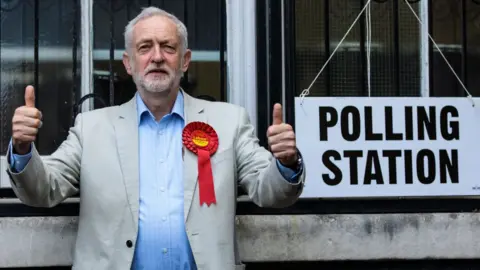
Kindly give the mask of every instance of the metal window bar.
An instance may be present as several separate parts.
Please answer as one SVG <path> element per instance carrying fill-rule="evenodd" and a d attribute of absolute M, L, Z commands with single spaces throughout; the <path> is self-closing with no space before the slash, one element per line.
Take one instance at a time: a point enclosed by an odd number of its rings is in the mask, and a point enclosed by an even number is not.
<path fill-rule="evenodd" d="M 114 9 L 114 0 L 110 0 L 109 6 L 110 24 L 110 44 L 109 65 L 109 102 L 110 106 L 114 106 L 115 104 L 115 98 L 114 73 L 113 69 L 114 55 L 115 49 L 114 28 L 114 22 L 115 24 L 114 18 L 115 14 Z"/>
<path fill-rule="evenodd" d="M 468 0 L 462 0 L 461 3 L 461 24 L 462 32 L 461 30 L 462 36 L 461 41 L 462 45 L 461 62 L 461 73 L 460 77 L 466 88 L 468 89 L 467 70 L 467 51 L 468 47 L 467 42 L 468 42 L 467 37 L 467 27 L 466 6 L 466 1 Z M 466 94 L 464 90 L 459 87 L 457 89 L 458 92 L 457 95 L 466 96 Z"/>
<path fill-rule="evenodd" d="M 366 27 L 365 20 L 366 16 L 364 12 L 361 18 L 358 22 L 360 27 L 360 41 L 359 43 L 361 64 L 360 67 L 360 80 L 359 80 L 361 92 L 360 91 L 359 95 L 367 96 L 368 94 L 366 85 L 367 79 L 367 69 L 366 50 L 365 46 L 366 40 L 366 30 L 365 32 Z M 360 0 L 360 9 L 365 5 L 366 1 L 364 0 Z M 329 54 L 326 56 L 328 57 L 331 55 Z M 331 90 L 327 92 L 331 93 Z"/>
<path fill-rule="evenodd" d="M 184 21 L 183 21 L 186 28 L 188 29 L 189 27 L 189 22 L 188 17 L 189 13 L 188 12 L 188 7 L 187 2 L 188 1 L 184 0 L 184 7 L 183 11 Z M 184 78 L 183 78 L 186 85 L 190 85 L 188 83 L 189 78 L 188 69 L 184 74 Z M 151 4 L 151 0 L 149 0 L 149 5 Z M 192 1 L 194 5 L 197 4 L 193 1 Z"/>
<path fill-rule="evenodd" d="M 433 65 L 431 64 L 433 61 L 433 44 L 429 38 L 428 40 L 428 44 L 429 58 L 428 56 L 429 62 L 428 70 L 429 78 L 429 96 L 434 96 L 435 92 L 433 88 L 434 83 L 433 72 Z M 428 17 L 428 33 L 433 33 L 433 19 L 432 8 L 433 0 L 427 0 L 428 2 L 428 13 L 427 11 Z"/>
<path fill-rule="evenodd" d="M 393 26 L 394 34 L 394 54 L 393 58 L 394 66 L 394 86 L 395 92 L 397 96 L 400 96 L 400 36 L 399 31 L 400 33 L 399 11 L 399 1 L 393 1 L 393 6 L 392 4 L 393 12 L 393 20 L 394 28 Z"/>
<path fill-rule="evenodd" d="M 72 88 L 72 100 L 71 102 L 73 109 L 71 122 L 74 123 L 75 117 L 77 110 L 76 105 L 75 107 L 77 96 L 77 61 L 78 39 L 77 37 L 78 33 L 78 23 L 77 19 L 79 16 L 79 12 L 78 1 L 76 0 L 72 0 L 72 6 L 74 17 L 72 29 L 72 66 L 72 79 L 73 83 Z"/>
<path fill-rule="evenodd" d="M 295 47 L 296 41 L 295 37 L 296 33 L 295 28 L 295 0 L 284 0 L 284 14 L 283 14 L 285 30 L 284 33 L 284 42 L 285 50 L 283 54 L 285 59 L 284 68 L 285 70 L 283 71 L 285 84 L 284 93 L 285 98 L 283 101 L 283 108 L 285 112 L 285 120 L 289 125 L 295 126 L 295 118 L 293 113 L 287 108 L 294 108 L 295 91 L 288 91 L 288 89 L 295 89 L 295 73 L 286 67 L 295 66 Z M 270 106 L 269 110 L 272 110 Z"/>
<path fill-rule="evenodd" d="M 330 7 L 330 0 L 325 0 L 324 3 L 324 15 L 323 13 L 324 19 L 324 37 L 325 55 L 324 59 L 325 63 L 328 59 L 331 53 L 330 46 L 330 21 L 329 17 Z M 325 69 L 325 76 L 324 74 L 325 82 L 325 87 L 327 95 L 328 96 L 332 95 L 331 86 L 331 67 L 332 66 L 328 65 Z"/>
<path fill-rule="evenodd" d="M 35 105 L 38 109 L 39 102 L 40 100 L 39 89 L 40 91 L 39 82 L 39 23 L 39 0 L 35 0 L 34 3 L 34 84 L 35 90 L 34 88 L 35 98 Z M 40 134 L 37 134 L 35 143 L 38 145 L 39 143 Z"/>

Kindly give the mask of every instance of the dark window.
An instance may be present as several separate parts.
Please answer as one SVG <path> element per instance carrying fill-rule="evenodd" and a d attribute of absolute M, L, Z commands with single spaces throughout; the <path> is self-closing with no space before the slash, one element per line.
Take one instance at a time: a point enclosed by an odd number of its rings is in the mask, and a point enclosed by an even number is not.
<path fill-rule="evenodd" d="M 367 1 L 363 0 L 285 0 L 283 8 L 278 0 L 257 1 L 257 52 L 258 84 L 258 130 L 265 130 L 271 123 L 271 109 L 274 102 L 282 102 L 282 82 L 285 86 L 285 117 L 287 122 L 295 126 L 294 98 L 299 96 L 303 89 L 307 88 L 320 70 Z M 430 96 L 465 96 L 463 89 L 433 44 L 421 38 L 421 26 L 404 1 L 373 0 L 371 4 L 371 96 L 421 96 L 422 85 L 428 86 Z M 429 5 L 428 12 L 429 32 L 472 95 L 479 96 L 480 75 L 480 0 L 428 0 Z M 317 213 L 325 214 L 346 213 L 421 212 L 475 211 L 474 199 L 427 199 L 419 198 L 404 200 L 378 199 L 372 200 L 354 199 L 336 200 L 302 200 L 290 208 L 278 210 L 259 208 L 250 203 L 239 203 L 237 214 L 294 214 Z M 367 56 L 365 16 L 362 16 L 311 89 L 310 96 L 367 96 Z M 426 1 L 409 0 L 412 7 L 420 17 L 421 4 Z M 429 61 L 428 68 L 422 65 L 422 44 Z M 259 137 L 263 146 L 267 146 L 265 135 L 260 132 Z M 425 85 L 422 74 L 427 74 L 429 79 Z M 281 69 L 283 57 L 285 70 Z M 285 39 L 282 45 L 282 35 Z"/>
<path fill-rule="evenodd" d="M 80 58 L 77 52 L 80 48 L 80 2 L 75 0 L 9 0 L 1 2 L 1 9 L 0 50 L 1 58 L 0 67 L 1 71 L 0 120 L 0 155 L 5 155 L 11 136 L 11 123 L 14 110 L 18 107 L 24 105 L 24 88 L 30 84 L 35 86 L 37 108 L 43 112 L 44 124 L 39 135 L 37 144 L 40 154 L 49 154 L 55 150 L 66 137 L 73 115 L 73 103 L 75 99 L 75 95 L 79 90 Z"/>
<path fill-rule="evenodd" d="M 1 0 L 1 8 L 0 51 L 1 55 L 0 130 L 0 155 L 5 156 L 11 136 L 11 121 L 15 108 L 24 104 L 24 88 L 29 84 L 36 86 L 38 108 L 43 112 L 44 122 L 36 144 L 41 155 L 48 155 L 55 151 L 65 139 L 78 111 L 75 109 L 81 100 L 90 101 L 88 96 L 81 96 L 80 82 L 81 60 L 81 8 L 79 0 Z M 203 99 L 221 101 L 226 101 L 226 60 L 221 51 L 226 52 L 226 21 L 225 1 L 219 0 L 188 1 L 184 0 L 94 0 L 93 5 L 93 66 L 92 75 L 94 80 L 95 108 L 120 104 L 130 99 L 135 92 L 135 85 L 125 71 L 121 58 L 124 48 L 123 32 L 126 24 L 138 14 L 142 7 L 156 6 L 174 14 L 185 23 L 189 32 L 189 46 L 193 51 L 191 65 L 182 82 L 182 86 L 189 94 Z M 5 205 L 3 215 L 27 216 L 34 215 L 78 215 L 77 204 L 64 204 L 52 209 L 33 209 L 15 204 L 11 207 Z M 0 197 L 14 197 L 12 189 L 0 189 Z M 2 161 L 0 169 L 5 169 Z"/>
<path fill-rule="evenodd" d="M 124 43 L 124 29 L 128 22 L 140 13 L 142 7 L 155 6 L 174 14 L 187 26 L 189 47 L 193 51 L 192 60 L 188 71 L 182 80 L 181 86 L 190 94 L 194 96 L 200 96 L 205 95 L 216 100 L 226 100 L 225 65 L 220 65 L 221 62 L 226 63 L 220 51 L 225 51 L 225 12 L 224 1 L 218 0 L 189 1 L 183 0 L 154 0 L 124 1 L 96 0 L 94 4 L 94 49 L 93 53 L 94 63 L 94 86 L 95 94 L 101 97 L 107 105 L 118 104 L 128 101 L 136 93 L 136 88 L 131 77 L 126 72 L 122 62 L 122 54 L 125 48 Z M 103 107 L 102 102 L 96 102 L 95 108 Z"/>
<path fill-rule="evenodd" d="M 418 96 L 420 92 L 420 43 L 419 24 L 408 7 L 401 1 L 371 1 L 371 40 L 370 53 L 371 85 L 371 96 Z M 295 92 L 298 96 L 303 89 L 307 88 L 330 56 L 364 6 L 366 1 L 337 0 L 333 1 L 296 0 L 294 9 L 295 41 Z M 365 16 L 362 16 L 347 36 L 311 89 L 310 96 L 368 96 L 367 71 L 368 49 Z M 418 14 L 419 4 L 411 4 Z"/>
<path fill-rule="evenodd" d="M 464 0 L 458 1 L 437 0 L 431 1 L 430 12 L 430 16 L 432 36 L 439 46 L 445 56 L 466 87 L 473 96 L 479 96 L 480 75 L 480 1 L 476 0 Z M 463 88 L 436 48 L 431 45 L 431 49 L 432 58 L 430 62 L 431 82 L 431 96 L 466 96 L 465 92 Z"/>

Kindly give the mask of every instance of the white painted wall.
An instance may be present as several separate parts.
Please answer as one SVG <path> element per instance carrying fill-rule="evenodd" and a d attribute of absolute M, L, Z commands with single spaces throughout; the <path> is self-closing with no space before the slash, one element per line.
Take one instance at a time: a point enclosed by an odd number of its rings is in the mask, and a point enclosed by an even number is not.
<path fill-rule="evenodd" d="M 462 214 L 446 213 L 444 214 L 412 214 L 344 215 L 264 216 L 237 216 L 237 225 L 240 257 L 245 262 L 278 261 L 348 260 L 411 259 L 427 259 L 480 258 L 480 213 L 466 213 Z M 71 265 L 77 226 L 77 217 L 29 217 L 25 218 L 0 218 L 0 268 L 7 267 L 57 266 Z"/>

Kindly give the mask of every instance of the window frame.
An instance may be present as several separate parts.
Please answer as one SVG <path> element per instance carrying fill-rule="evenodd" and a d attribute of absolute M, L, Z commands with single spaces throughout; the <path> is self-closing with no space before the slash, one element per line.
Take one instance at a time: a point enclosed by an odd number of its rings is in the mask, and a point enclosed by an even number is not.
<path fill-rule="evenodd" d="M 228 80 L 227 87 L 227 102 L 242 106 L 247 110 L 251 123 L 257 132 L 258 123 L 257 110 L 257 59 L 256 50 L 257 40 L 255 19 L 257 7 L 255 0 L 245 0 L 241 1 L 233 0 L 226 0 L 226 13 L 227 27 L 226 31 L 227 39 L 227 50 L 228 60 L 227 76 Z"/>
<path fill-rule="evenodd" d="M 81 41 L 80 46 L 81 59 L 80 80 L 80 97 L 86 97 L 94 94 L 94 61 L 100 59 L 110 58 L 108 49 L 95 49 L 94 44 L 94 33 L 93 29 L 94 19 L 94 0 L 80 0 L 80 37 Z M 238 38 L 245 38 L 252 40 L 255 36 L 254 27 L 247 25 L 254 17 L 255 12 L 251 13 L 244 11 L 237 18 L 229 29 L 225 29 L 225 34 L 222 34 L 226 23 L 226 19 L 223 15 L 219 23 L 223 24 L 220 30 L 221 42 L 219 50 L 211 51 L 196 50 L 192 52 L 192 61 L 211 61 L 223 63 L 224 66 L 229 63 L 228 58 L 234 56 L 234 53 L 225 52 L 225 35 L 238 36 Z M 256 99 L 251 99 L 256 92 L 256 88 L 250 86 L 255 84 L 255 68 L 248 68 L 252 66 L 255 67 L 255 58 L 249 58 L 246 66 L 234 64 L 233 68 L 241 68 L 250 82 L 246 88 L 250 91 L 244 95 L 248 98 L 242 101 L 242 99 L 234 98 L 233 93 L 235 87 L 229 87 L 228 79 L 231 73 L 228 68 L 220 83 L 222 85 L 221 96 L 227 101 L 241 105 L 247 108 L 252 121 L 256 126 Z M 8 190 L 11 189 L 11 183 L 7 171 L 7 155 L 0 155 L 0 189 Z M 81 103 L 80 112 L 86 112 L 94 109 L 94 99 L 88 98 Z M 225 7 L 229 4 L 229 0 L 220 0 L 220 13 L 225 13 Z M 113 54 L 114 59 L 122 58 L 123 50 L 116 49 Z M 238 27 L 242 28 L 247 27 L 242 35 L 237 35 L 237 31 L 232 31 Z M 232 1 L 234 8 L 242 7 L 241 10 L 246 10 L 236 1 Z M 250 49 L 255 47 L 255 42 L 250 42 Z M 251 7 L 255 0 L 249 0 Z M 235 55 L 239 55 L 240 47 Z M 233 14 L 236 9 L 231 9 Z M 223 50 L 223 55 L 219 52 Z M 221 71 L 226 70 L 221 67 Z M 226 84 L 226 89 L 222 88 Z M 227 83 L 223 82 L 227 79 Z"/>
<path fill-rule="evenodd" d="M 294 98 L 296 97 L 295 66 L 295 0 L 286 0 L 278 1 L 280 7 L 271 0 L 257 2 L 257 54 L 258 94 L 259 130 L 266 130 L 271 120 L 271 109 L 274 102 L 284 101 L 285 120 L 295 128 L 295 119 Z M 384 213 L 424 213 L 462 211 L 475 211 L 475 199 L 469 198 L 449 198 L 433 199 L 416 197 L 407 199 L 395 197 L 387 198 L 346 198 L 322 200 L 305 198 L 301 198 L 295 205 L 285 209 L 265 209 L 257 206 L 250 202 L 241 202 L 238 206 L 237 214 L 261 215 L 318 214 Z M 420 1 L 418 15 L 423 24 L 416 21 L 421 33 L 419 42 L 420 56 L 420 85 L 419 98 L 434 97 L 434 92 L 429 90 L 433 84 L 432 76 L 433 72 L 431 62 L 434 47 L 427 33 L 432 33 L 432 22 L 433 12 L 431 6 L 431 0 Z M 267 148 L 266 136 L 260 136 L 260 143 Z M 279 40 L 281 40 L 282 50 L 277 50 Z M 262 90 L 262 86 L 267 89 L 265 94 Z M 279 66 L 277 59 L 283 59 Z M 277 30 L 281 24 L 281 33 Z"/>

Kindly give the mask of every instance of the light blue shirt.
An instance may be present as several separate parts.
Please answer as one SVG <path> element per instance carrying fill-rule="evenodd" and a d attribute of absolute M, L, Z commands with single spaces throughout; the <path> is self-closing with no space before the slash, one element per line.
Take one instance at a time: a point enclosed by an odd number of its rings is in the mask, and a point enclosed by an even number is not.
<path fill-rule="evenodd" d="M 197 269 L 194 260 L 185 229 L 183 203 L 183 169 L 181 133 L 185 124 L 183 96 L 181 90 L 171 112 L 163 117 L 160 121 L 156 121 L 153 115 L 137 93 L 136 95 L 139 136 L 139 167 L 140 171 L 139 188 L 139 226 L 132 269 L 136 270 L 175 269 L 182 269 L 186 270 Z M 21 155 L 12 154 L 12 146 L 10 141 L 10 163 L 15 171 L 22 171 L 32 154 Z M 298 173 L 277 163 L 280 170 L 285 179 L 292 182 L 296 181 L 303 168 Z"/>
<path fill-rule="evenodd" d="M 139 128 L 140 188 L 139 224 L 134 261 L 132 269 L 138 270 L 161 269 L 180 269 L 185 270 L 196 269 L 184 224 L 183 189 L 182 131 L 184 126 L 184 118 L 183 95 L 179 94 L 171 112 L 157 122 L 138 94 L 136 96 Z"/>

